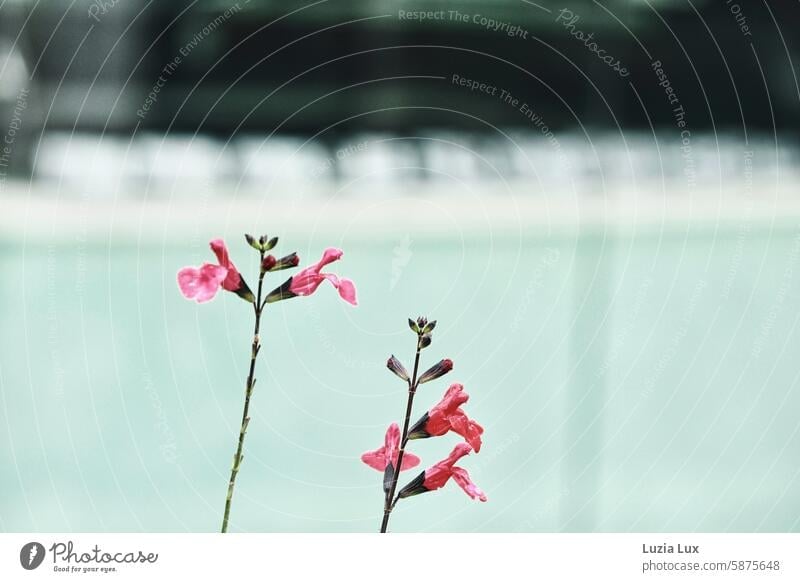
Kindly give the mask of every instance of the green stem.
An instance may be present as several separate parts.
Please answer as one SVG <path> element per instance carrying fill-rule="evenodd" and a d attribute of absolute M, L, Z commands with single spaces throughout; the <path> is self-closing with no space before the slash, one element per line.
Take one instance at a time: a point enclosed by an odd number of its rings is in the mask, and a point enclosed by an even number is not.
<path fill-rule="evenodd" d="M 391 512 L 396 504 L 397 500 L 392 501 L 394 498 L 401 470 L 405 449 L 408 439 L 409 424 L 413 406 L 413 402 L 417 386 L 417 378 L 421 348 L 421 334 L 418 336 L 415 359 L 411 381 L 409 387 L 404 424 L 401 439 L 401 446 L 399 450 L 397 462 L 394 472 L 390 489 L 385 498 L 383 516 L 381 526 L 380 533 L 386 533 Z"/>
<path fill-rule="evenodd" d="M 253 305 L 254 309 L 255 319 L 249 371 L 246 383 L 246 391 L 241 423 L 236 451 L 234 458 L 228 485 L 226 500 L 221 533 L 227 533 L 230 512 L 235 482 L 243 457 L 243 445 L 246 432 L 250 419 L 248 415 L 251 398 L 256 381 L 254 375 L 256 358 L 260 350 L 260 340 L 259 335 L 261 315 L 264 306 L 261 302 L 264 273 L 263 270 L 259 276 L 257 292 L 257 297 Z M 259 267 L 264 257 L 263 250 L 259 262 Z"/>

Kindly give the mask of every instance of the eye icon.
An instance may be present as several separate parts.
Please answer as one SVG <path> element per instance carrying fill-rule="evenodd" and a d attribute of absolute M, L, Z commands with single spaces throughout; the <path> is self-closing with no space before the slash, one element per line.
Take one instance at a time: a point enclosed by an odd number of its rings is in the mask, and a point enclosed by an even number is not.
<path fill-rule="evenodd" d="M 45 549 L 43 545 L 37 542 L 29 542 L 23 546 L 20 552 L 20 562 L 23 568 L 27 570 L 32 570 L 40 566 L 44 559 L 45 555 Z"/>

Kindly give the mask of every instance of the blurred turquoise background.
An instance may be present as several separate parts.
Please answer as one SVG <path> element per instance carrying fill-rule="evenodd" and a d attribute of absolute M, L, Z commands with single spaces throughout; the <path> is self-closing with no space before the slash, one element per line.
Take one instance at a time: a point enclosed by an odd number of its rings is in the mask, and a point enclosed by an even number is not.
<path fill-rule="evenodd" d="M 486 505 L 471 501 L 452 482 L 440 491 L 401 501 L 391 521 L 393 531 L 798 531 L 800 527 L 798 337 L 800 236 L 795 220 L 704 227 L 688 223 L 675 228 L 622 229 L 466 231 L 361 233 L 351 227 L 334 236 L 280 232 L 280 225 L 263 219 L 263 231 L 282 236 L 277 252 L 299 251 L 304 265 L 317 260 L 326 245 L 342 246 L 346 256 L 327 270 L 355 280 L 361 305 L 352 309 L 326 284 L 315 296 L 276 303 L 267 309 L 244 459 L 233 504 L 231 531 L 377 531 L 381 514 L 380 474 L 360 463 L 360 453 L 379 447 L 387 424 L 400 419 L 405 401 L 404 386 L 383 367 L 392 352 L 410 366 L 414 343 L 405 318 L 423 314 L 440 322 L 422 365 L 450 356 L 456 364 L 453 373 L 420 389 L 414 417 L 438 400 L 451 381 L 463 382 L 471 397 L 467 412 L 486 427 L 484 449 L 461 463 L 490 497 Z M 225 229 L 181 241 L 39 237 L 4 238 L 0 259 L 3 276 L 0 345 L 0 530 L 14 531 L 218 531 L 241 412 L 252 322 L 249 306 L 231 294 L 223 293 L 201 307 L 180 297 L 174 281 L 177 268 L 211 259 L 204 240 L 223 234 L 240 269 L 252 284 L 255 258 L 238 231 Z M 451 435 L 411 443 L 426 466 L 442 458 L 458 440 Z M 273 275 L 268 287 L 282 283 L 289 271 Z"/>
<path fill-rule="evenodd" d="M 471 501 L 456 485 L 400 502 L 390 522 L 393 532 L 553 532 L 800 531 L 800 291 L 800 82 L 800 3 L 573 1 L 568 6 L 540 0 L 335 2 L 86 0 L 78 2 L 0 1 L 0 532 L 218 532 L 243 406 L 253 324 L 251 307 L 230 293 L 201 306 L 182 298 L 175 282 L 179 268 L 213 260 L 207 241 L 221 236 L 252 287 L 258 265 L 242 234 L 280 236 L 277 257 L 296 250 L 307 267 L 329 246 L 341 246 L 346 256 L 328 270 L 356 281 L 360 305 L 352 309 L 326 284 L 313 296 L 272 304 L 266 311 L 244 458 L 233 501 L 230 531 L 377 532 L 382 514 L 382 476 L 359 461 L 362 453 L 381 446 L 387 426 L 404 414 L 406 389 L 384 366 L 391 353 L 410 366 L 415 344 L 406 319 L 423 315 L 439 321 L 423 367 L 448 356 L 456 367 L 447 377 L 421 387 L 414 421 L 457 380 L 472 395 L 466 411 L 486 428 L 483 449 L 460 462 L 489 497 L 488 504 Z M 411 443 L 425 467 L 443 458 L 459 439 L 451 435 Z M 270 277 L 267 291 L 285 282 L 288 270 Z"/>

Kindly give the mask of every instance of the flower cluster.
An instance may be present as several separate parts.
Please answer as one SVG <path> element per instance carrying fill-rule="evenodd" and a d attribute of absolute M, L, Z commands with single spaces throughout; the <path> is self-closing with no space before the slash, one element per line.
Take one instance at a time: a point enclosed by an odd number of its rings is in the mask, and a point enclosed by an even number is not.
<path fill-rule="evenodd" d="M 179 288 L 184 297 L 202 303 L 209 301 L 215 297 L 220 288 L 234 293 L 252 304 L 257 300 L 229 256 L 227 248 L 222 239 L 215 239 L 209 242 L 211 249 L 217 258 L 218 264 L 205 263 L 199 267 L 185 267 L 179 270 L 177 278 Z M 270 303 L 298 296 L 305 296 L 313 294 L 323 281 L 327 280 L 337 289 L 341 298 L 353 305 L 357 305 L 355 286 L 351 280 L 329 273 L 322 273 L 320 269 L 342 258 L 343 251 L 336 248 L 327 248 L 318 262 L 302 270 L 266 296 L 264 303 Z M 268 239 L 265 235 L 256 240 L 252 235 L 245 235 L 247 242 L 261 253 L 260 280 L 265 273 L 278 271 L 298 266 L 300 261 L 297 253 L 292 253 L 279 259 L 270 254 L 264 254 L 277 244 L 279 238 Z"/>
<path fill-rule="evenodd" d="M 432 341 L 431 334 L 437 322 L 420 317 L 416 321 L 409 319 L 409 326 L 417 336 L 417 347 L 413 371 L 410 376 L 404 365 L 393 355 L 387 360 L 387 368 L 398 377 L 407 383 L 408 389 L 407 413 L 402 434 L 397 423 L 392 423 L 387 430 L 384 445 L 377 450 L 364 453 L 361 458 L 365 464 L 384 473 L 384 514 L 380 532 L 385 532 L 391 511 L 399 500 L 441 488 L 451 479 L 471 498 L 485 502 L 487 498 L 484 492 L 473 483 L 466 469 L 455 465 L 459 460 L 473 451 L 477 453 L 481 450 L 483 427 L 468 417 L 462 407 L 470 399 L 460 383 L 453 383 L 447 390 L 441 400 L 409 428 L 415 394 L 420 385 L 443 376 L 453 370 L 453 361 L 444 358 L 417 377 L 421 350 L 429 346 Z M 409 440 L 441 436 L 451 432 L 461 436 L 465 442 L 457 444 L 447 458 L 433 465 L 421 473 L 396 493 L 399 472 L 416 467 L 421 462 L 417 456 L 405 451 Z"/>
<path fill-rule="evenodd" d="M 269 238 L 265 235 L 257 238 L 246 233 L 245 238 L 248 244 L 259 253 L 259 274 L 255 295 L 251 290 L 229 256 L 228 250 L 222 238 L 210 241 L 210 246 L 217 259 L 217 264 L 204 263 L 199 267 L 185 267 L 179 270 L 177 276 L 178 287 L 185 298 L 201 303 L 211 301 L 221 289 L 234 293 L 252 305 L 254 314 L 253 338 L 249 353 L 249 372 L 246 382 L 244 408 L 229 480 L 221 532 L 227 531 L 235 482 L 244 456 L 243 451 L 244 438 L 250 421 L 248 414 L 251 397 L 255 386 L 255 363 L 261 348 L 259 331 L 262 313 L 267 304 L 294 297 L 312 295 L 326 279 L 337 289 L 341 298 L 353 305 L 357 304 L 355 286 L 351 280 L 329 273 L 323 273 L 322 268 L 342 258 L 343 252 L 336 248 L 326 248 L 320 261 L 303 269 L 261 299 L 265 274 L 299 266 L 299 256 L 294 252 L 279 259 L 268 253 L 278 244 L 278 237 Z"/>

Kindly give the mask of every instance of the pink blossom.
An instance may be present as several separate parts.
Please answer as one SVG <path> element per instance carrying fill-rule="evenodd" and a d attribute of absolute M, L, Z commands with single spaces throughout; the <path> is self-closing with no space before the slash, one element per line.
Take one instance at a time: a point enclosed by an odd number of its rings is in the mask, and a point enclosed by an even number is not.
<path fill-rule="evenodd" d="M 296 295 L 303 296 L 312 295 L 323 281 L 327 280 L 336 288 L 343 299 L 353 305 L 357 305 L 355 286 L 351 280 L 344 278 L 340 278 L 333 274 L 319 272 L 323 267 L 340 259 L 343 255 L 343 251 L 336 248 L 327 248 L 319 262 L 304 269 L 292 277 L 289 291 Z"/>
<path fill-rule="evenodd" d="M 399 454 L 400 438 L 400 429 L 396 423 L 392 423 L 388 428 L 385 435 L 385 445 L 376 450 L 364 453 L 361 457 L 362 461 L 369 466 L 379 471 L 383 472 L 390 463 L 396 467 Z M 403 461 L 401 470 L 408 470 L 420 464 L 420 458 L 406 451 L 403 456 Z"/>
<path fill-rule="evenodd" d="M 313 294 L 322 282 L 327 280 L 337 289 L 341 298 L 353 305 L 357 305 L 356 290 L 352 281 L 330 273 L 322 273 L 321 269 L 325 266 L 342 258 L 343 251 L 336 248 L 327 248 L 319 262 L 302 270 L 270 293 L 266 299 L 267 303 L 298 296 L 307 296 Z"/>
<path fill-rule="evenodd" d="M 210 247 L 218 259 L 219 265 L 213 265 L 205 262 L 200 268 L 188 267 L 181 268 L 177 275 L 178 285 L 183 295 L 188 299 L 193 299 L 200 303 L 207 302 L 214 298 L 220 287 L 235 293 L 249 302 L 254 302 L 254 296 L 229 257 L 227 247 L 222 239 L 215 239 L 210 242 Z"/>
<path fill-rule="evenodd" d="M 484 431 L 482 426 L 468 417 L 460 406 L 469 400 L 468 394 L 464 392 L 462 384 L 454 383 L 448 389 L 442 399 L 409 430 L 409 438 L 413 439 L 440 436 L 452 431 L 462 436 L 476 452 L 479 452 L 482 444 L 481 436 Z"/>
<path fill-rule="evenodd" d="M 452 470 L 455 463 L 463 457 L 469 454 L 472 449 L 468 444 L 460 443 L 456 445 L 447 458 L 437 463 L 424 471 L 425 475 L 423 485 L 428 491 L 438 489 L 445 485 L 452 475 Z"/>
<path fill-rule="evenodd" d="M 438 489 L 444 486 L 451 477 L 471 498 L 484 502 L 488 500 L 486 494 L 472 482 L 468 473 L 464 468 L 454 466 L 456 462 L 471 451 L 471 447 L 464 443 L 459 443 L 451 452 L 446 459 L 442 460 L 426 470 L 413 480 L 399 493 L 399 497 L 403 498 Z"/>

